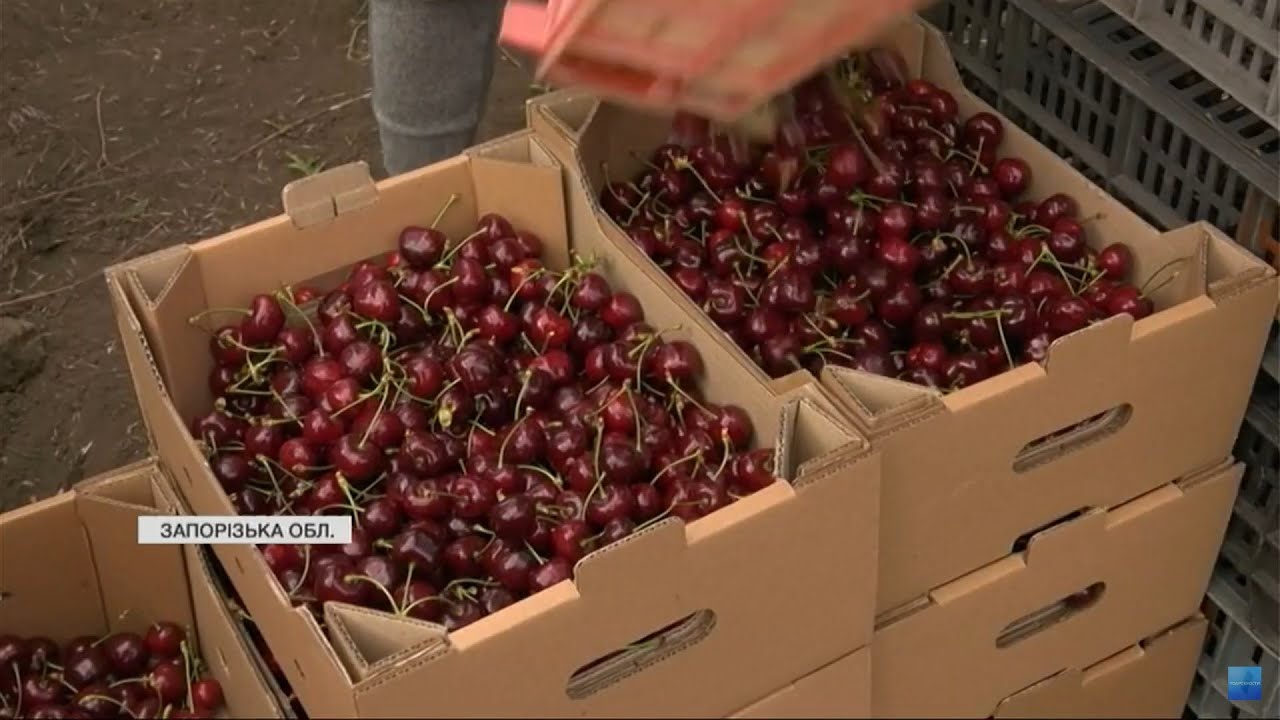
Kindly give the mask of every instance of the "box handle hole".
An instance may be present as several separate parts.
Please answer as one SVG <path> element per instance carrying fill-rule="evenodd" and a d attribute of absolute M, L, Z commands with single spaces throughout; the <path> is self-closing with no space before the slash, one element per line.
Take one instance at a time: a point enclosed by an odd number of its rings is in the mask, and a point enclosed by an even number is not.
<path fill-rule="evenodd" d="M 1132 406 L 1127 402 L 1078 422 L 1070 424 L 1035 439 L 1023 446 L 1013 461 L 1014 473 L 1022 473 L 1056 460 L 1065 455 L 1080 449 L 1120 430 L 1128 423 L 1132 415 Z"/>
<path fill-rule="evenodd" d="M 1074 593 L 1009 623 L 996 638 L 996 648 L 1006 648 L 1012 646 L 1096 605 L 1105 592 L 1105 582 L 1095 582 L 1080 592 Z"/>
<path fill-rule="evenodd" d="M 566 689 L 568 697 L 575 700 L 584 699 L 629 676 L 642 671 L 660 661 L 705 639 L 715 627 L 716 613 L 709 609 L 701 609 L 642 637 L 618 650 L 609 653 L 583 665 L 570 676 Z"/>

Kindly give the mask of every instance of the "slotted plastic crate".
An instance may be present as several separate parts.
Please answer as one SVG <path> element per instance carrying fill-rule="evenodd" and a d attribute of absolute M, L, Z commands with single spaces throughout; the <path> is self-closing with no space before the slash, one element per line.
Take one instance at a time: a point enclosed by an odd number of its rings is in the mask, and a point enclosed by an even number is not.
<path fill-rule="evenodd" d="M 871 38 L 902 14 L 922 4 L 922 0 L 804 0 L 551 0 L 545 3 L 513 0 L 506 7 L 501 40 L 539 55 L 538 75 L 556 83 L 583 85 L 603 96 L 644 106 L 685 109 L 720 120 L 733 120 L 791 86 L 845 50 Z"/>
<path fill-rule="evenodd" d="M 1249 611 L 1248 600 L 1218 571 L 1213 577 L 1202 611 L 1210 621 L 1203 653 L 1197 664 L 1185 715 L 1189 718 L 1274 718 L 1280 716 L 1280 685 L 1275 680 L 1280 663 L 1275 652 L 1266 647 L 1245 620 Z M 1231 666 L 1259 666 L 1263 679 L 1263 700 L 1251 702 L 1234 702 L 1227 698 L 1227 669 Z"/>
<path fill-rule="evenodd" d="M 1090 177 L 1160 227 L 1171 228 L 1196 220 L 1207 220 L 1236 237 L 1237 241 L 1280 267 L 1276 243 L 1276 202 L 1280 195 L 1280 131 L 1235 100 L 1099 1 L 1060 3 L 1031 0 L 949 0 L 930 7 L 923 15 L 947 34 L 955 57 L 975 91 Z"/>
<path fill-rule="evenodd" d="M 1277 61 L 1280 56 L 1280 0 L 1104 0 L 1106 4 L 1183 61 L 1275 126 L 1280 127 L 1280 77 L 1277 73 Z"/>

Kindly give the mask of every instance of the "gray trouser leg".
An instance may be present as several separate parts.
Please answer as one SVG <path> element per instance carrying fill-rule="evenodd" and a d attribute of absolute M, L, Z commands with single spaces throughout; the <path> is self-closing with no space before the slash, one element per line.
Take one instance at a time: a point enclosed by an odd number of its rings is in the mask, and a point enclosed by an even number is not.
<path fill-rule="evenodd" d="M 384 164 L 389 175 L 399 174 L 457 154 L 473 142 L 493 71 L 497 35 L 505 0 L 370 0 L 369 32 L 373 75 L 373 109 L 379 128 Z"/>

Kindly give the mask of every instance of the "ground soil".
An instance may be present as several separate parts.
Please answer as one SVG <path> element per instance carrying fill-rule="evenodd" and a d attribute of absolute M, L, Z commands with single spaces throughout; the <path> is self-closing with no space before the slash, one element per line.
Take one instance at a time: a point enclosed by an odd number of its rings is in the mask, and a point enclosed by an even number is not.
<path fill-rule="evenodd" d="M 19 505 L 147 454 L 147 442 L 119 345 L 101 273 L 104 266 L 176 243 L 199 239 L 279 213 L 279 187 L 302 174 L 363 158 L 377 168 L 377 138 L 366 96 L 370 84 L 362 0 L 5 0 L 0 3 L 0 335 L 0 465 L 0 510 Z M 531 85 L 521 62 L 502 53 L 480 137 L 492 137 L 520 127 Z"/>

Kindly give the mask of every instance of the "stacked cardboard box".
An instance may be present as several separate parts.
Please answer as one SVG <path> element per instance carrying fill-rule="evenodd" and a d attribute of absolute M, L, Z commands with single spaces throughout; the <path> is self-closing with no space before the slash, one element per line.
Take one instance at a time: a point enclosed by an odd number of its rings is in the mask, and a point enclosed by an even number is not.
<path fill-rule="evenodd" d="M 1124 241 L 1137 254 L 1140 274 L 1181 258 L 1184 268 L 1157 303 L 1160 312 L 1136 322 L 1123 315 L 1056 341 L 1044 365 L 1028 365 L 945 396 L 925 388 L 839 368 L 827 369 L 820 379 L 851 421 L 883 454 L 876 636 L 872 646 L 872 716 L 1069 715 L 1087 708 L 1108 714 L 1168 715 L 1181 705 L 1191 675 L 1195 652 L 1178 655 L 1169 639 L 1201 633 L 1196 613 L 1241 475 L 1229 454 L 1278 295 L 1275 273 L 1205 223 L 1161 234 L 1010 123 L 1002 151 L 1024 158 L 1035 170 L 1032 198 L 1064 191 L 1078 200 L 1095 242 Z M 630 177 L 650 151 L 668 139 L 669 122 L 603 103 L 584 93 L 565 91 L 529 101 L 529 123 L 567 168 L 571 223 L 598 227 L 658 283 L 665 278 L 599 207 L 606 171 L 616 178 Z M 888 39 L 908 60 L 913 72 L 952 92 L 965 115 L 991 108 L 963 89 L 944 40 L 922 23 L 903 24 Z M 761 702 L 795 699 L 798 712 L 812 713 L 823 693 L 805 693 L 841 671 L 838 663 Z M 1123 667 L 1153 681 L 1146 695 L 1135 686 L 1127 696 L 1101 692 Z M 1150 662 L 1163 671 L 1140 671 L 1156 647 L 1175 661 Z M 712 321 L 686 298 L 685 309 L 714 333 Z M 726 351 L 750 368 L 752 361 L 721 334 Z M 772 382 L 756 369 L 758 383 L 788 388 L 796 376 Z M 859 708 L 826 706 L 828 714 L 850 715 Z"/>
<path fill-rule="evenodd" d="M 139 516 L 174 514 L 180 506 L 167 480 L 152 461 L 146 461 L 83 482 L 72 491 L 0 515 L 0 634 L 16 633 L 24 637 L 44 636 L 62 644 L 83 636 L 99 637 L 116 632 L 145 633 L 150 624 L 166 620 L 187 628 L 210 673 L 221 683 L 225 698 L 224 716 L 236 718 L 286 718 L 280 690 L 272 681 L 238 619 L 233 614 L 199 547 L 170 545 L 139 546 L 136 542 Z"/>
<path fill-rule="evenodd" d="M 466 236 L 482 213 L 497 212 L 543 239 L 547 264 L 564 268 L 573 253 L 598 257 L 603 276 L 640 299 L 648 321 L 694 343 L 706 364 L 704 395 L 740 404 L 751 416 L 758 435 L 780 446 L 781 473 L 788 479 L 687 525 L 670 518 L 580 561 L 572 583 L 563 583 L 455 632 L 410 618 L 338 604 L 326 605 L 323 626 L 306 609 L 294 607 L 253 546 L 218 545 L 217 554 L 305 709 L 325 717 L 611 716 L 727 716 L 771 691 L 870 644 L 874 618 L 880 455 L 838 415 L 838 407 L 816 382 L 801 380 L 781 393 L 766 392 L 702 327 L 689 323 L 677 301 L 618 255 L 597 228 L 567 226 L 562 169 L 527 131 L 409 175 L 373 185 L 364 166 L 338 168 L 284 189 L 285 215 L 211 240 L 167 250 L 110 270 L 108 280 L 139 400 L 162 463 L 173 473 L 188 505 L 199 515 L 235 514 L 184 422 L 210 408 L 208 336 L 187 321 L 208 308 L 244 306 L 255 293 L 309 282 L 392 250 L 403 226 L 428 224 L 446 198 L 458 197 L 439 227 L 454 238 Z M 615 654 L 663 627 L 661 642 Z M 815 588 L 797 609 L 796 591 Z"/>

